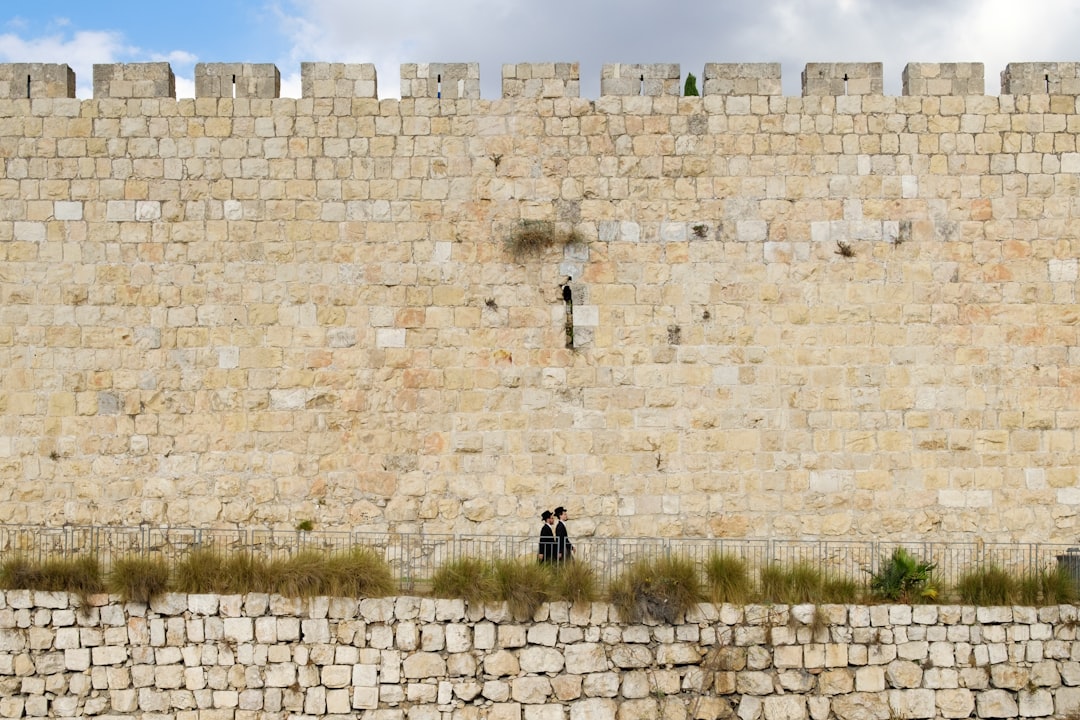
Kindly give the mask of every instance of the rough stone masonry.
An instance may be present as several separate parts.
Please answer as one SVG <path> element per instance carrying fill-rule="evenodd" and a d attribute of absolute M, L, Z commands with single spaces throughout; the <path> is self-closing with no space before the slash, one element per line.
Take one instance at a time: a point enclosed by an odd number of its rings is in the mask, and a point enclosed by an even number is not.
<path fill-rule="evenodd" d="M 1076 606 L 1002 607 L 880 605 L 697 605 L 673 624 L 622 622 L 608 603 L 550 603 L 528 619 L 513 618 L 505 604 L 469 605 L 463 601 L 412 597 L 370 599 L 322 598 L 299 600 L 273 595 L 165 595 L 147 605 L 96 595 L 84 606 L 65 593 L 9 591 L 0 594 L 0 717 L 152 717 L 167 720 L 244 720 L 324 717 L 333 720 L 747 720 L 1029 719 L 1074 717 L 1080 707 L 1080 649 Z"/>
<path fill-rule="evenodd" d="M 286 527 L 311 519 L 317 528 L 531 534 L 541 508 L 570 507 L 575 535 L 854 538 L 1075 542 L 1078 530 L 1080 148 L 1079 66 L 1065 62 L 1009 64 L 998 95 L 987 95 L 982 64 L 911 64 L 903 71 L 904 96 L 883 96 L 881 64 L 808 64 L 800 97 L 783 97 L 776 64 L 708 64 L 702 76 L 703 97 L 679 97 L 679 65 L 605 65 L 599 99 L 580 99 L 577 63 L 504 65 L 502 99 L 481 99 L 476 63 L 403 65 L 401 99 L 379 99 L 373 65 L 303 64 L 303 98 L 279 98 L 280 76 L 272 64 L 199 64 L 195 99 L 178 99 L 168 64 L 95 66 L 93 99 L 74 99 L 74 75 L 66 65 L 0 65 L 0 522 Z M 523 228 L 541 236 L 535 248 L 514 253 L 509 244 Z"/>

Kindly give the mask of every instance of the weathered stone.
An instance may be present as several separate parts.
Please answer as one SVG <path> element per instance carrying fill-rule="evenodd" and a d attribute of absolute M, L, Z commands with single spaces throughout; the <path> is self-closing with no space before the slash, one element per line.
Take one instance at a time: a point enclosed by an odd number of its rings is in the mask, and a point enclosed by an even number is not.
<path fill-rule="evenodd" d="M 512 699 L 516 702 L 524 704 L 537 704 L 546 702 L 552 693 L 551 681 L 545 677 L 532 677 L 526 676 L 514 679 L 510 682 Z"/>
<path fill-rule="evenodd" d="M 582 674 L 606 671 L 610 666 L 603 646 L 596 643 L 579 643 L 579 644 L 567 646 L 564 652 L 566 672 L 573 674 Z"/>
<path fill-rule="evenodd" d="M 887 699 L 879 694 L 863 693 L 856 693 L 845 695 L 837 696 L 832 699 L 832 710 L 840 720 L 889 720 L 892 716 Z"/>
<path fill-rule="evenodd" d="M 945 718 L 968 718 L 975 709 L 975 700 L 972 691 L 965 688 L 936 690 L 935 701 L 937 709 L 941 716 Z"/>
<path fill-rule="evenodd" d="M 1010 718 L 1018 716 L 1019 709 L 1013 695 L 1005 690 L 996 689 L 976 693 L 976 710 L 980 718 Z"/>
<path fill-rule="evenodd" d="M 402 674 L 407 679 L 438 678 L 446 676 L 446 662 L 440 654 L 427 652 L 419 652 L 407 656 L 404 660 L 402 668 Z"/>

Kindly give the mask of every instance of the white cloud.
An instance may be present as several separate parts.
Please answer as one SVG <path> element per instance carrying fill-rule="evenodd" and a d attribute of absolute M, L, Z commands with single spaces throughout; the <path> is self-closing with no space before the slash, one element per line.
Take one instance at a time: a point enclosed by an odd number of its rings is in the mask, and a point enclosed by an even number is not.
<path fill-rule="evenodd" d="M 76 72 L 77 94 L 81 97 L 88 97 L 92 94 L 93 64 L 116 62 L 117 57 L 130 53 L 131 49 L 124 43 L 122 34 L 114 31 L 79 31 L 67 36 L 56 34 L 27 39 L 11 33 L 0 34 L 0 62 L 59 63 L 68 65 Z"/>

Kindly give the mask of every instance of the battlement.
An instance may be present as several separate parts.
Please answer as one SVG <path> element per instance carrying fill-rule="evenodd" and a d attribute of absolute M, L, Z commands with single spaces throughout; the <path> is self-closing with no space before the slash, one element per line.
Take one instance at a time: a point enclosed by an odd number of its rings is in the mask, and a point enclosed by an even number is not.
<path fill-rule="evenodd" d="M 195 66 L 195 97 L 271 99 L 280 97 L 280 72 L 274 64 L 228 63 L 200 63 Z M 407 63 L 400 66 L 401 98 L 481 99 L 479 63 Z M 100 64 L 94 66 L 94 99 L 164 98 L 175 97 L 175 78 L 168 62 L 137 64 Z M 503 64 L 501 98 L 580 98 L 580 65 L 576 62 Z M 908 63 L 902 71 L 902 96 L 985 96 L 985 73 L 983 63 L 916 63 Z M 870 63 L 808 63 L 801 74 L 803 97 L 884 95 L 883 63 Z M 301 64 L 302 98 L 378 98 L 377 68 L 372 64 L 306 62 Z M 600 96 L 681 96 L 683 75 L 678 63 L 631 64 L 611 63 L 601 66 Z M 782 76 L 780 63 L 707 63 L 702 73 L 702 96 L 782 96 Z M 19 64 L 0 64 L 0 98 L 75 98 L 75 74 L 67 64 Z M 1001 75 L 1002 95 L 1080 95 L 1080 62 L 1009 63 Z"/>
<path fill-rule="evenodd" d="M 12 99 L 23 98 L 75 98 L 76 78 L 74 71 L 67 64 L 16 63 L 14 64 L 0 64 L 0 98 Z"/>

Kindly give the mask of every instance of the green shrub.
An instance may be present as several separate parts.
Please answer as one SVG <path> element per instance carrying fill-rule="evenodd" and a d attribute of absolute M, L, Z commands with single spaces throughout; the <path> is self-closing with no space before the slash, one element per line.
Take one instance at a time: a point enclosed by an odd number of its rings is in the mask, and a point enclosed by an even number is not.
<path fill-rule="evenodd" d="M 168 565 L 161 557 L 152 557 L 131 556 L 115 561 L 107 577 L 107 585 L 109 592 L 119 595 L 124 602 L 136 602 L 149 603 L 151 599 L 168 591 L 170 576 Z"/>
<path fill-rule="evenodd" d="M 312 550 L 299 552 L 286 558 L 271 561 L 267 566 L 268 584 L 267 591 L 288 597 L 311 597 L 330 594 L 330 582 L 329 557 L 324 553 Z"/>
<path fill-rule="evenodd" d="M 433 596 L 443 598 L 462 598 L 471 603 L 481 603 L 495 600 L 499 594 L 495 580 L 492 565 L 478 558 L 462 557 L 451 561 L 438 568 L 432 578 L 431 589 Z"/>
<path fill-rule="evenodd" d="M 226 558 L 212 550 L 200 548 L 190 552 L 177 562 L 173 570 L 172 585 L 177 592 L 186 593 L 210 593 L 227 592 Z"/>
<path fill-rule="evenodd" d="M 1071 604 L 1077 600 L 1077 590 L 1068 568 L 1059 567 L 1039 570 L 1020 579 L 1016 584 L 1018 599 L 1022 604 L 1035 606 L 1042 605 Z"/>
<path fill-rule="evenodd" d="M 19 557 L 11 558 L 0 565 L 0 587 L 7 589 L 23 589 L 73 593 L 78 596 L 83 604 L 87 604 L 90 595 L 104 592 L 105 588 L 101 567 L 96 558 L 88 556 L 69 559 L 53 558 L 38 562 Z"/>
<path fill-rule="evenodd" d="M 787 604 L 798 604 L 820 601 L 825 580 L 823 573 L 817 568 L 807 563 L 800 562 L 786 567 L 774 562 L 760 569 L 760 592 L 762 601 Z"/>
<path fill-rule="evenodd" d="M 699 93 L 696 82 L 696 76 L 692 73 L 688 73 L 684 85 L 684 96 L 699 96 Z"/>
<path fill-rule="evenodd" d="M 713 553 L 705 562 L 705 572 L 711 599 L 715 602 L 724 602 L 741 604 L 747 602 L 752 594 L 752 584 L 745 559 L 736 556 Z"/>
<path fill-rule="evenodd" d="M 537 563 L 531 560 L 498 559 L 494 564 L 493 570 L 498 599 L 506 601 L 510 611 L 516 618 L 527 619 L 532 617 L 543 603 L 550 599 L 555 575 L 549 565 Z"/>
<path fill-rule="evenodd" d="M 871 593 L 876 597 L 887 600 L 908 603 L 931 601 L 937 599 L 938 591 L 931 579 L 935 564 L 917 559 L 901 547 L 896 547 L 889 558 L 882 558 L 881 566 L 871 579 L 870 586 Z"/>
<path fill-rule="evenodd" d="M 957 582 L 955 589 L 962 603 L 983 606 L 998 606 L 1011 604 L 1018 593 L 1018 582 L 1007 573 L 996 565 L 990 564 L 964 573 Z"/>
<path fill-rule="evenodd" d="M 382 597 L 395 593 L 396 583 L 389 566 L 382 557 L 369 548 L 355 547 L 346 551 L 330 555 L 326 562 L 328 594 L 340 597 Z"/>
<path fill-rule="evenodd" d="M 599 597 L 599 583 L 594 570 L 586 563 L 578 561 L 555 564 L 553 570 L 553 579 L 552 598 L 567 601 L 574 603 L 591 602 Z"/>
<path fill-rule="evenodd" d="M 705 599 L 697 566 L 691 560 L 677 555 L 654 559 L 637 561 L 613 581 L 609 589 L 610 600 L 625 621 L 637 622 L 647 617 L 671 624 L 677 622 L 691 606 Z"/>

